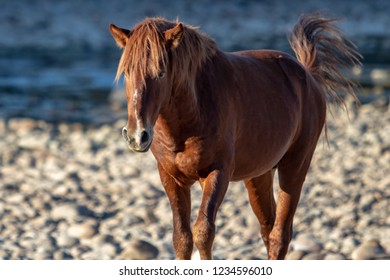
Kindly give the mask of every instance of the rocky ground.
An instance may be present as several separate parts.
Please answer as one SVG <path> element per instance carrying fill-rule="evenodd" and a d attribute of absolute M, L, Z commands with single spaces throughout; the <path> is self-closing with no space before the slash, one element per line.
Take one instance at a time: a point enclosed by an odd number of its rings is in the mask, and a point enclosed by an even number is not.
<path fill-rule="evenodd" d="M 173 259 L 171 212 L 168 201 L 162 189 L 152 153 L 136 154 L 129 151 L 121 138 L 120 130 L 125 122 L 124 118 L 114 124 L 97 127 L 87 127 L 77 124 L 66 124 L 54 125 L 41 121 L 14 118 L 7 121 L 0 120 L 0 259 Z M 376 103 L 349 110 L 349 119 L 341 110 L 333 109 L 333 117 L 329 116 L 329 145 L 324 139 L 320 140 L 303 191 L 300 204 L 295 217 L 295 230 L 288 258 L 293 259 L 390 259 L 390 152 L 390 111 L 387 104 Z M 259 226 L 250 209 L 244 187 L 241 183 L 232 183 L 218 215 L 214 255 L 215 259 L 266 259 L 266 252 L 259 236 Z M 196 184 L 193 188 L 193 214 L 199 205 L 200 187 Z"/>

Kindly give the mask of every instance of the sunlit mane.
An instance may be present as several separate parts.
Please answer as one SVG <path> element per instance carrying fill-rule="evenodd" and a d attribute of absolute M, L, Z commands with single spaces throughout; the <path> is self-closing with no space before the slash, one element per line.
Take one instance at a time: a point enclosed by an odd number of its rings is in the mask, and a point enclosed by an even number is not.
<path fill-rule="evenodd" d="M 145 81 L 145 79 L 148 75 L 152 77 L 157 77 L 161 69 L 168 61 L 168 53 L 164 39 L 164 32 L 169 29 L 174 27 L 178 22 L 171 22 L 161 18 L 147 18 L 137 25 L 132 32 L 121 57 L 116 76 L 117 81 L 123 73 L 129 77 L 129 81 L 134 81 L 133 75 L 138 75 L 137 80 Z M 204 62 L 215 54 L 217 47 L 214 41 L 200 32 L 194 26 L 184 25 L 184 33 L 183 38 L 178 47 L 171 50 L 170 62 L 174 71 L 181 74 L 180 76 L 186 75 L 192 75 Z"/>

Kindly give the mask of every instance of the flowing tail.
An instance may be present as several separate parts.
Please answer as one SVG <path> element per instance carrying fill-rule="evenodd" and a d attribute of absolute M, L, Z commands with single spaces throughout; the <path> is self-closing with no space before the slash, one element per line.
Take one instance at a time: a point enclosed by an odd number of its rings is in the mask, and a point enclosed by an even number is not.
<path fill-rule="evenodd" d="M 310 72 L 331 100 L 333 100 L 340 104 L 344 104 L 342 93 L 349 94 L 357 100 L 354 90 L 356 84 L 347 78 L 346 74 L 351 71 L 354 66 L 361 65 L 360 61 L 362 57 L 357 50 L 356 46 L 348 39 L 344 35 L 334 24 L 338 20 L 326 18 L 317 13 L 313 14 L 301 16 L 294 28 L 291 36 L 289 40 L 292 48 L 295 53 L 297 58 Z"/>

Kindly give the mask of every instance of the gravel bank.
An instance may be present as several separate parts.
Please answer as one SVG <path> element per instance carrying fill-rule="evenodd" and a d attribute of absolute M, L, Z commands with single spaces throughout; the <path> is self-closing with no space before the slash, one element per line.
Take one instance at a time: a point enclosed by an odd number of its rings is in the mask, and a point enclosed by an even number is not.
<path fill-rule="evenodd" d="M 7 122 L 0 120 L 0 259 L 173 259 L 171 212 L 168 201 L 161 186 L 154 159 L 151 153 L 137 154 L 128 151 L 121 138 L 120 129 L 126 120 L 121 120 L 114 124 L 97 127 L 86 127 L 76 124 L 53 125 L 45 122 L 26 119 L 11 119 Z M 295 231 L 288 259 L 390 259 L 390 121 L 390 111 L 386 105 L 363 105 L 359 110 L 350 109 L 350 121 L 344 112 L 334 108 L 333 117 L 329 117 L 329 146 L 324 139 L 320 141 L 307 178 L 295 219 Z M 259 236 L 259 227 L 249 206 L 246 193 L 241 183 L 232 183 L 218 215 L 214 255 L 215 259 L 266 259 L 266 252 Z M 199 205 L 200 189 L 197 184 L 193 188 L 193 214 Z"/>

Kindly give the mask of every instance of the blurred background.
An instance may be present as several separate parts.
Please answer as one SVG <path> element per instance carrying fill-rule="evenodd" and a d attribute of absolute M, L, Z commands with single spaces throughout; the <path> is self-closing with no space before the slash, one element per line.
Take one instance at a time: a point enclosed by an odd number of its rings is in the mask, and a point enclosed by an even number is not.
<path fill-rule="evenodd" d="M 77 122 L 97 124 L 111 122 L 123 114 L 123 105 L 119 97 L 111 94 L 115 88 L 114 75 L 121 52 L 116 46 L 109 32 L 109 22 L 129 29 L 145 17 L 162 16 L 172 20 L 178 17 L 181 21 L 197 26 L 216 40 L 220 47 L 226 51 L 249 49 L 271 48 L 291 52 L 287 42 L 286 36 L 300 15 L 315 10 L 324 11 L 328 16 L 341 18 L 340 26 L 354 41 L 365 58 L 362 72 L 356 71 L 364 88 L 369 88 L 362 97 L 363 103 L 377 96 L 388 96 L 388 88 L 390 84 L 390 2 L 385 0 L 361 1 L 283 1 L 279 0 L 247 1 L 243 0 L 223 1 L 192 0 L 176 1 L 171 0 L 147 1 L 117 0 L 113 1 L 97 0 L 60 0 L 56 1 L 40 0 L 22 0 L 16 1 L 2 0 L 0 15 L 0 118 L 26 117 L 54 122 Z"/>
<path fill-rule="evenodd" d="M 286 36 L 301 14 L 319 10 L 328 16 L 341 18 L 339 26 L 356 44 L 364 56 L 363 67 L 354 70 L 354 76 L 361 84 L 358 95 L 362 105 L 358 110 L 348 100 L 349 114 L 336 108 L 328 119 L 329 142 L 321 138 L 302 192 L 300 204 L 294 219 L 294 232 L 288 259 L 390 259 L 390 109 L 390 0 L 320 1 L 181 0 L 138 1 L 128 0 L 0 0 L 0 259 L 173 259 L 171 209 L 161 185 L 155 161 L 151 153 L 141 154 L 130 153 L 120 133 L 127 120 L 122 82 L 115 84 L 114 79 L 121 52 L 108 31 L 110 22 L 128 29 L 146 17 L 162 16 L 172 20 L 177 19 L 196 26 L 216 40 L 221 49 L 227 51 L 268 48 L 291 52 Z M 259 236 L 259 226 L 248 204 L 245 188 L 241 182 L 231 183 L 216 222 L 218 232 L 213 253 L 216 259 L 267 259 L 266 250 Z M 196 184 L 192 191 L 192 214 L 194 219 L 200 203 L 201 189 Z"/>

